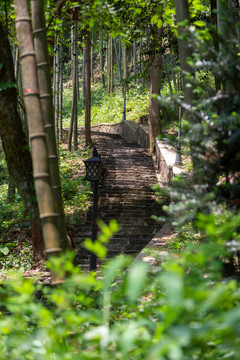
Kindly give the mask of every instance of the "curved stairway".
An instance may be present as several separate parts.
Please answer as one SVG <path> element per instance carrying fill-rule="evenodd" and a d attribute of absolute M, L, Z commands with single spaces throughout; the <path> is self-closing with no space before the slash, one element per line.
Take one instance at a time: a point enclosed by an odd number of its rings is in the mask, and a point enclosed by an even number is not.
<path fill-rule="evenodd" d="M 140 148 L 138 145 L 125 142 L 119 135 L 99 132 L 93 132 L 92 137 L 93 141 L 96 146 L 105 167 L 108 170 L 108 174 L 105 187 L 99 190 L 98 215 L 106 224 L 112 219 L 116 219 L 122 229 L 113 237 L 108 247 L 108 258 L 123 253 L 136 255 L 145 247 L 161 228 L 163 226 L 151 218 L 151 215 L 161 215 L 162 211 L 162 206 L 156 203 L 156 197 L 151 187 L 157 183 L 156 175 L 152 158 L 145 149 Z M 89 262 L 89 252 L 80 246 L 86 237 L 91 237 L 91 218 L 92 210 L 90 207 L 87 217 L 86 222 L 75 228 L 75 234 L 74 239 L 77 251 L 76 258 L 76 262 L 84 268 L 88 266 Z"/>

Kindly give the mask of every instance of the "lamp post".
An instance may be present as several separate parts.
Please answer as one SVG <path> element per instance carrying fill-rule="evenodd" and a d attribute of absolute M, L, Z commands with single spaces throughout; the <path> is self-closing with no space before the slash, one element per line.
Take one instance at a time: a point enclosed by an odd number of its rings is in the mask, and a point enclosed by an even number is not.
<path fill-rule="evenodd" d="M 95 146 L 93 149 L 93 156 L 90 158 L 84 161 L 86 169 L 86 180 L 87 180 L 93 183 L 93 198 L 92 221 L 92 227 L 91 238 L 93 242 L 96 240 L 97 234 L 97 226 L 96 222 L 97 218 L 98 200 L 98 187 L 99 183 L 101 184 L 104 180 L 106 176 L 107 170 L 103 168 L 102 162 Z M 96 270 L 97 266 L 97 259 L 96 255 L 91 252 L 90 255 L 90 271 L 92 271 Z"/>

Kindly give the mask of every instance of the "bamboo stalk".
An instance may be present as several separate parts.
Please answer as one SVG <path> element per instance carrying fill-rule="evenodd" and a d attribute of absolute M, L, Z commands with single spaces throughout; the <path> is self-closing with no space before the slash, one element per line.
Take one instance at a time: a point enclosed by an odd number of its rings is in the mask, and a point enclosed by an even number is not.
<path fill-rule="evenodd" d="M 60 236 L 57 219 L 58 215 L 55 210 L 54 200 L 50 180 L 50 175 L 48 163 L 48 154 L 41 107 L 38 87 L 35 54 L 31 32 L 30 20 L 27 0 L 14 0 L 16 20 L 16 32 L 20 55 L 22 62 L 22 78 L 24 98 L 28 122 L 30 142 L 32 152 L 33 166 L 33 174 L 40 217 L 42 224 L 43 236 L 47 254 L 51 257 L 59 256 L 61 252 Z M 57 273 L 52 270 L 52 277 L 54 284 L 64 280 Z"/>
<path fill-rule="evenodd" d="M 57 218 L 56 218 L 60 235 L 59 240 L 60 238 L 61 249 L 70 249 L 66 228 L 65 218 L 63 205 L 61 185 L 58 160 L 58 154 L 56 140 L 54 121 L 54 111 L 52 103 L 51 80 L 49 63 L 48 50 L 44 12 L 44 0 L 31 0 L 33 23 L 34 44 L 36 53 L 37 72 L 40 94 L 41 107 L 42 109 L 44 126 L 44 130 L 47 136 L 48 157 L 50 172 L 50 178 L 52 189 L 56 215 L 57 213 Z"/>

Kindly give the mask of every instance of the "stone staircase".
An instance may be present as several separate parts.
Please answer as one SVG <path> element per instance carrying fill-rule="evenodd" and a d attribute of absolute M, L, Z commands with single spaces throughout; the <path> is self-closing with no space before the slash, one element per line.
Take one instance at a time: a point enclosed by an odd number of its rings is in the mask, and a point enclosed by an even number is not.
<path fill-rule="evenodd" d="M 113 238 L 108 246 L 108 258 L 122 253 L 136 255 L 144 248 L 159 231 L 163 225 L 150 218 L 153 215 L 162 215 L 162 206 L 156 202 L 156 197 L 151 187 L 157 183 L 157 179 L 153 162 L 151 157 L 146 150 L 141 148 L 137 145 L 128 143 L 121 138 L 120 135 L 94 131 L 92 137 L 103 162 L 108 172 L 106 186 L 99 191 L 98 215 L 106 224 L 112 219 L 116 219 L 119 224 L 121 229 Z M 89 266 L 89 252 L 82 247 L 82 243 L 86 237 L 91 237 L 91 218 L 92 210 L 90 207 L 85 223 L 75 228 L 75 235 L 74 239 L 77 249 L 76 262 L 84 268 Z"/>

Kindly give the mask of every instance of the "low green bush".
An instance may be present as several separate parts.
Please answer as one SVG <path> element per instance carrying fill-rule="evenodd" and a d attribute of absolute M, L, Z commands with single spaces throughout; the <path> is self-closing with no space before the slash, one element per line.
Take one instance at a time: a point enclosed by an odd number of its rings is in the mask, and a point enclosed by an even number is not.
<path fill-rule="evenodd" d="M 31 229 L 30 216 L 26 211 L 25 205 L 17 191 L 14 200 L 9 203 L 7 199 L 8 183 L 8 175 L 6 163 L 4 157 L 3 149 L 0 147 L 0 240 L 0 271 L 5 273 L 11 269 L 20 270 L 30 270 L 34 265 L 31 238 Z M 84 177 L 85 172 L 83 159 L 90 156 L 90 149 L 84 146 L 80 143 L 78 151 L 69 152 L 65 150 L 63 145 L 60 145 L 59 151 L 60 165 L 60 172 L 65 213 L 68 225 L 79 224 L 82 220 L 84 215 L 90 203 L 90 198 L 92 191 L 89 184 Z"/>
<path fill-rule="evenodd" d="M 68 274 L 66 281 L 60 286 L 44 286 L 33 281 L 19 277 L 14 280 L 2 282 L 0 290 L 0 306 L 1 310 L 0 331 L 0 359 L 47 359 L 128 359 L 177 360 L 238 359 L 240 348 L 240 294 L 238 284 L 235 280 L 222 279 L 219 255 L 224 253 L 224 245 L 216 241 L 219 234 L 225 231 L 223 226 L 218 228 L 218 233 L 215 238 L 211 229 L 214 223 L 214 218 L 199 216 L 199 227 L 209 224 L 209 243 L 193 244 L 178 255 L 169 255 L 165 263 L 153 268 L 142 262 L 133 261 L 128 257 L 122 255 L 110 260 L 102 267 L 101 276 L 97 276 L 93 273 L 86 274 L 72 264 L 67 255 L 62 259 L 57 259 L 52 266 Z M 98 251 L 118 229 L 116 222 L 112 221 L 109 227 L 101 225 L 103 230 L 94 251 Z M 240 221 L 238 216 L 232 222 Z"/>

